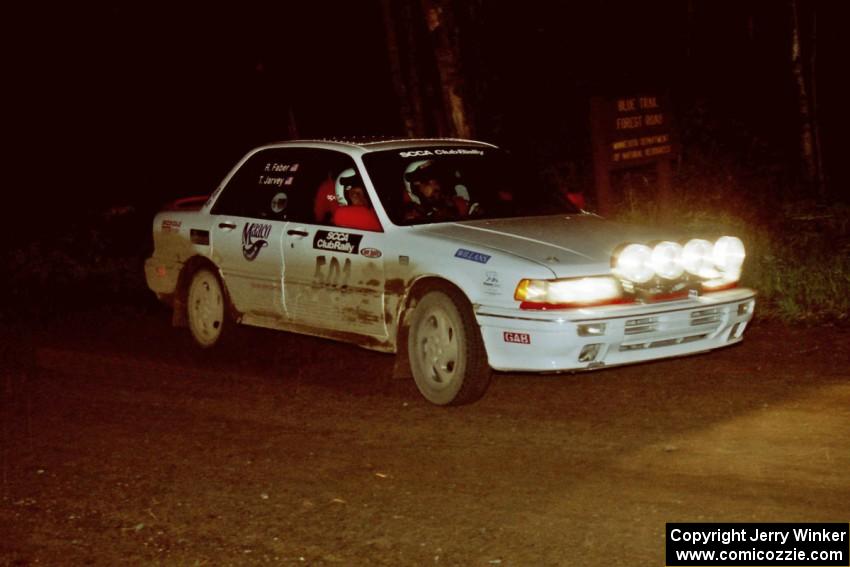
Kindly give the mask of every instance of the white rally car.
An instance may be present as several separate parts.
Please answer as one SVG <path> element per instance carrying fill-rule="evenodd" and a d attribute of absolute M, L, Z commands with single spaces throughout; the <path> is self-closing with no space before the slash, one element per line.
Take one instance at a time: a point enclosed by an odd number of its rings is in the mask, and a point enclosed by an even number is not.
<path fill-rule="evenodd" d="M 209 198 L 182 200 L 154 219 L 154 252 L 145 265 L 147 283 L 162 301 L 172 304 L 175 325 L 187 325 L 197 345 L 209 348 L 221 342 L 234 322 L 348 341 L 372 349 L 396 353 L 426 399 L 438 405 L 476 401 L 488 388 L 492 369 L 549 372 L 584 370 L 696 353 L 739 342 L 754 311 L 754 291 L 737 286 L 745 254 L 742 242 L 734 236 L 712 235 L 708 238 L 687 238 L 614 223 L 580 210 L 539 187 L 534 172 L 515 167 L 506 154 L 490 144 L 465 140 L 435 139 L 354 143 L 331 141 L 284 142 L 249 151 Z"/>

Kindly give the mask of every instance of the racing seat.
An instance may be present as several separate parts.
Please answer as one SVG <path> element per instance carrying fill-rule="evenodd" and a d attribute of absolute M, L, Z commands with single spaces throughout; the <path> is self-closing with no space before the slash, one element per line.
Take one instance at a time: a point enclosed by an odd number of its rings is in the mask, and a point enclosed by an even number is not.
<path fill-rule="evenodd" d="M 460 195 L 456 195 L 452 200 L 453 200 L 455 207 L 458 212 L 460 218 L 463 219 L 468 216 L 470 206 L 469 201 Z"/>
<path fill-rule="evenodd" d="M 335 181 L 329 176 L 320 184 L 315 197 L 314 204 L 314 211 L 315 221 L 320 224 L 329 224 L 339 206 L 335 190 Z"/>
<path fill-rule="evenodd" d="M 347 228 L 351 228 L 370 231 L 382 232 L 382 227 L 374 210 L 367 206 L 361 205 L 350 205 L 343 207 L 337 207 L 333 214 L 333 224 L 338 227 Z"/>

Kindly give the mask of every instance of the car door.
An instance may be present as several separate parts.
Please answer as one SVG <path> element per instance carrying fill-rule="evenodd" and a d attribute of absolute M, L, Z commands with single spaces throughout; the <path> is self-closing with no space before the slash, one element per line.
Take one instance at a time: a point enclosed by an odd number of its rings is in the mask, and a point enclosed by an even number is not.
<path fill-rule="evenodd" d="M 220 269 L 232 302 L 239 312 L 263 316 L 285 317 L 286 313 L 283 295 L 284 253 L 284 238 L 289 210 L 289 196 L 299 188 L 299 155 L 291 150 L 279 148 L 262 149 L 248 157 L 230 179 L 212 208 L 211 247 L 214 260 Z"/>
<path fill-rule="evenodd" d="M 310 200 L 294 208 L 284 236 L 284 290 L 288 315 L 293 322 L 321 329 L 385 337 L 387 330 L 384 314 L 384 259 L 381 251 L 384 235 L 372 210 L 349 208 L 343 212 L 361 213 L 360 217 L 373 219 L 358 228 L 356 221 L 344 226 L 336 225 L 334 219 L 346 216 L 340 214 L 343 208 L 350 207 L 342 194 L 337 195 L 332 212 L 327 213 L 325 204 L 329 196 L 337 193 L 335 180 L 341 173 L 356 170 L 353 160 L 343 154 L 327 150 L 314 150 L 304 166 L 315 168 L 317 174 Z"/>

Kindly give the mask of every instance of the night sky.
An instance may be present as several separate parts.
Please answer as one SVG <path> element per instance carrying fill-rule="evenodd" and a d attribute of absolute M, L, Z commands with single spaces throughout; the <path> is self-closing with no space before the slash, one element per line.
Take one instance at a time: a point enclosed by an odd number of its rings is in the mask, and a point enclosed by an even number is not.
<path fill-rule="evenodd" d="M 25 168 L 21 196 L 38 203 L 49 197 L 54 209 L 123 205 L 151 207 L 176 196 L 208 193 L 243 153 L 257 144 L 288 138 L 287 115 L 292 109 L 301 137 L 402 134 L 389 72 L 379 1 L 359 0 L 348 2 L 273 2 L 183 6 L 146 2 L 61 6 L 37 5 L 9 15 L 14 41 L 12 52 L 13 115 Z M 566 3 L 562 2 L 484 3 L 478 22 L 466 22 L 466 36 L 478 49 L 468 75 L 486 86 L 473 101 L 481 139 L 536 152 L 545 158 L 588 165 L 587 99 L 590 95 L 648 88 L 670 91 L 679 113 L 693 124 L 707 123 L 717 145 L 733 153 L 756 142 L 764 158 L 785 161 L 796 153 L 797 125 L 789 63 L 787 4 L 779 2 L 707 2 L 678 0 L 655 2 Z M 845 73 L 845 3 L 801 3 L 803 14 L 818 10 L 818 91 L 827 165 L 835 196 L 846 195 L 841 138 L 847 126 Z"/>

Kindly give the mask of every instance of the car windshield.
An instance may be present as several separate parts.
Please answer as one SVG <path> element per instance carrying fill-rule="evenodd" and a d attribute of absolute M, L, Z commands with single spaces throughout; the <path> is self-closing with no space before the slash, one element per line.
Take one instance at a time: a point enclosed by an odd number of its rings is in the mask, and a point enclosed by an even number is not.
<path fill-rule="evenodd" d="M 547 188 L 541 182 L 535 168 L 521 166 L 506 153 L 498 149 L 471 147 L 439 147 L 381 151 L 367 154 L 362 158 L 381 201 L 391 220 L 398 225 L 426 224 L 440 222 L 577 213 L 578 209 L 555 187 Z"/>

